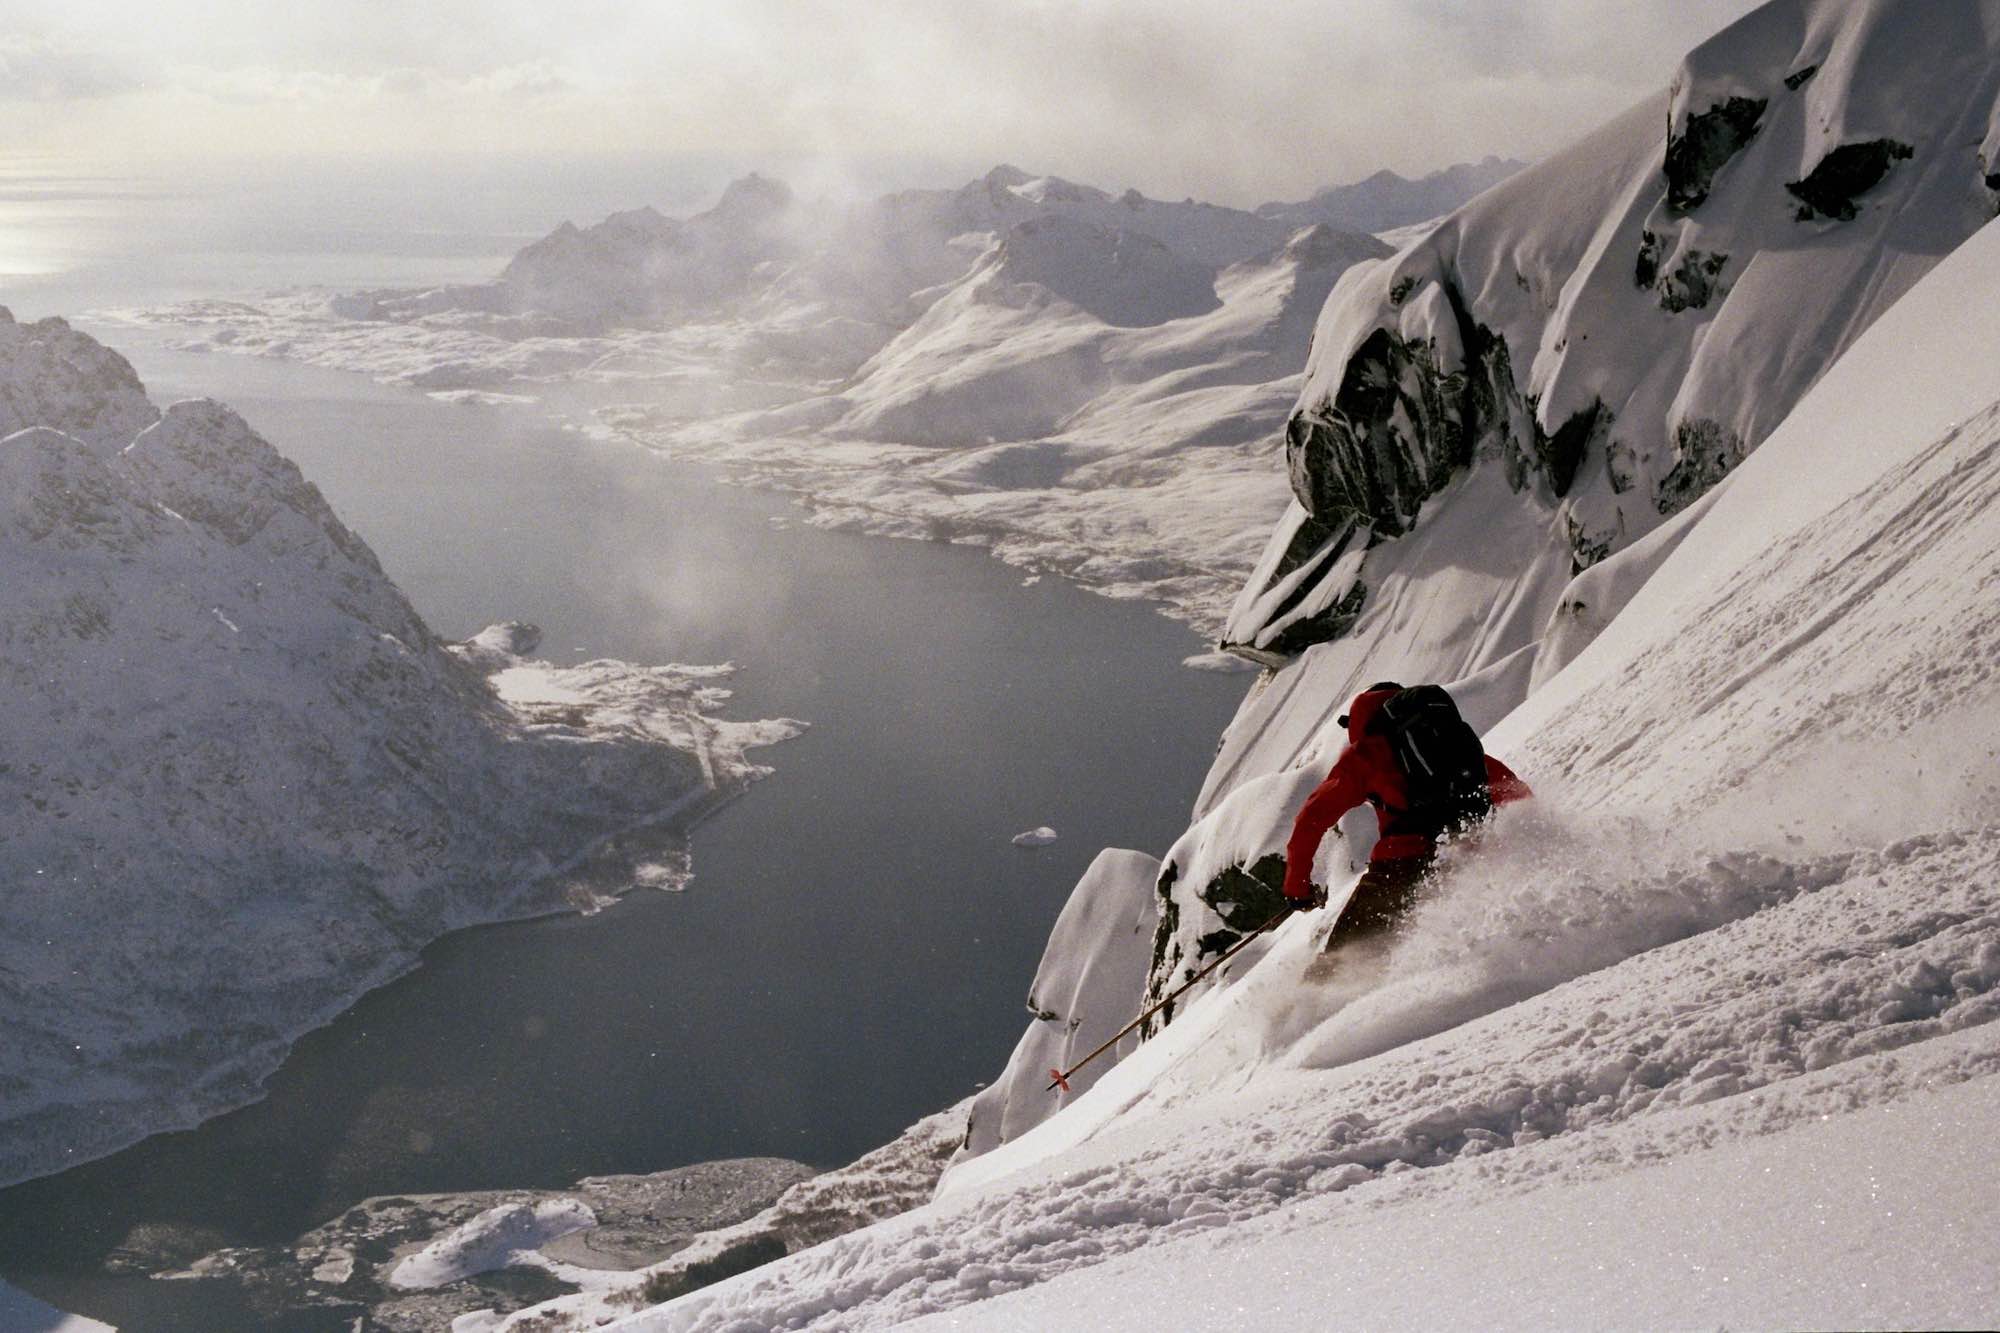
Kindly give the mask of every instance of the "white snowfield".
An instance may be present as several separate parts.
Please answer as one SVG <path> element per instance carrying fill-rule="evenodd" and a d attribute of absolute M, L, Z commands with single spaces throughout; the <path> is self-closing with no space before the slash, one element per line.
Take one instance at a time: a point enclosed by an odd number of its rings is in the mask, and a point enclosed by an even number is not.
<path fill-rule="evenodd" d="M 873 1328 L 932 1315 L 936 1327 L 1294 1327 L 1308 1324 L 1990 1326 L 2000 1317 L 1993 1141 L 2000 1119 L 2000 552 L 2000 225 L 1985 227 L 1864 333 L 1687 530 L 1611 625 L 1488 738 L 1537 787 L 1540 800 L 1501 811 L 1475 845 L 1450 849 L 1438 887 L 1386 957 L 1310 978 L 1325 913 L 1290 918 L 1268 947 L 1040 1127 L 950 1169 L 933 1204 L 610 1326 L 635 1329 Z"/>
<path fill-rule="evenodd" d="M 0 711 L 8 719 L 0 779 L 0 1183 L 46 1173 L 254 1099 L 291 1040 L 411 965 L 424 943 L 455 926 L 590 905 L 632 858 L 663 887 L 683 873 L 679 826 L 760 772 L 744 751 L 794 733 L 797 723 L 720 723 L 722 667 L 642 668 L 604 661 L 560 670 L 525 662 L 526 637 L 497 631 L 461 654 L 437 639 L 311 484 L 229 408 L 202 400 L 155 410 L 125 360 L 54 319 L 22 326 L 0 310 L 0 413 L 11 430 L 0 447 Z M 498 693 L 484 676 L 511 667 Z"/>

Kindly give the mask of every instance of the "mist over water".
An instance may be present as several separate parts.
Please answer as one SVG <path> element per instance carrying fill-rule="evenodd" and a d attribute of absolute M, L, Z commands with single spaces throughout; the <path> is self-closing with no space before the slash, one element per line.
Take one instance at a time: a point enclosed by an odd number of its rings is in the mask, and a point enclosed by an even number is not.
<path fill-rule="evenodd" d="M 707 208 L 728 182 L 753 170 L 784 179 L 805 195 L 863 195 L 916 184 L 960 184 L 963 175 L 938 164 L 903 158 L 843 162 L 798 158 L 749 161 L 720 155 L 578 154 L 561 156 L 443 155 L 396 160 L 296 158 L 147 171 L 90 160 L 0 154 L 0 301 L 22 318 L 75 314 L 103 306 L 155 304 L 301 285 L 366 288 L 481 281 L 494 276 L 517 250 L 568 220 L 585 227 L 613 212 L 649 205 L 676 217 Z"/>

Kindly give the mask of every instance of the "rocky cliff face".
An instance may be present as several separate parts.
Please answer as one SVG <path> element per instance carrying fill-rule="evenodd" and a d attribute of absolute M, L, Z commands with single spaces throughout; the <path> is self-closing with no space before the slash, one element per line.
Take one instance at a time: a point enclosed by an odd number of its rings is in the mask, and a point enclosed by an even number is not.
<path fill-rule="evenodd" d="M 1777 422 L 1830 361 L 1922 272 L 1991 215 L 1979 151 L 1999 94 L 1991 6 L 1941 5 L 1917 22 L 1905 6 L 1786 2 L 1761 8 L 1688 56 L 1664 108 L 1651 102 L 1448 217 L 1432 234 L 1341 286 L 1322 318 L 1307 387 L 1287 430 L 1287 462 L 1302 511 L 1229 631 L 1241 643 L 1296 652 L 1301 638 L 1335 638 L 1344 628 L 1335 619 L 1291 636 L 1299 609 L 1259 601 L 1301 562 L 1341 544 L 1382 545 L 1411 531 L 1427 503 L 1476 466 L 1498 469 L 1512 490 L 1535 497 L 1575 570 L 1585 568 L 1648 532 L 1723 477 Z M 1391 548 L 1343 573 L 1353 588 L 1396 559 Z"/>
<path fill-rule="evenodd" d="M 714 672 L 601 665 L 561 717 L 504 701 L 478 666 L 439 641 L 310 482 L 228 407 L 200 400 L 155 411 L 126 361 L 55 320 L 22 327 L 0 311 L 0 399 L 19 428 L 0 443 L 0 708 L 10 720 L 0 767 L 0 1003 L 9 1031 L 0 1059 L 0 1182 L 88 1159 L 158 1127 L 185 1124 L 250 1097 L 289 1039 L 407 966 L 421 944 L 454 925 L 562 908 L 585 879 L 555 872 L 601 839 L 709 790 L 696 750 L 740 781 L 743 737 L 701 717 Z"/>
<path fill-rule="evenodd" d="M 1935 7 L 1776 0 L 1689 54 L 1669 91 L 1469 203 L 1391 259 L 1352 270 L 1322 312 L 1304 391 L 1286 429 L 1286 457 L 1296 502 L 1234 609 L 1224 638 L 1269 665 L 1311 656 L 1310 720 L 1287 682 L 1236 733 L 1285 731 L 1293 755 L 1365 675 L 1453 680 L 1490 668 L 1541 639 L 1569 578 L 1643 538 L 1729 474 L 1859 334 L 1921 275 L 1994 213 L 1983 150 L 2000 104 L 2000 6 L 1967 2 Z M 1228 746 L 1203 808 L 1250 772 Z"/>

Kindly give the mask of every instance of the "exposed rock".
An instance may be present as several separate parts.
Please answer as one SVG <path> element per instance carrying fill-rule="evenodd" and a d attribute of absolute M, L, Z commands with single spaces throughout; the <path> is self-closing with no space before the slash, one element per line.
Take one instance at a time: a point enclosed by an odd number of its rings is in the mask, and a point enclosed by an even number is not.
<path fill-rule="evenodd" d="M 1696 500 L 1740 462 L 1746 453 L 1743 441 L 1721 423 L 1706 419 L 1682 421 L 1676 429 L 1674 439 L 1677 461 L 1660 485 L 1658 495 L 1659 511 L 1664 515 L 1675 514 Z"/>
<path fill-rule="evenodd" d="M 1282 889 L 1286 868 L 1284 849 L 1296 808 L 1325 774 L 1323 765 L 1309 764 L 1250 783 L 1190 828 L 1165 856 L 1156 883 L 1158 913 L 1146 971 L 1144 1005 L 1159 1005 L 1212 961 L 1275 916 L 1285 904 Z M 1143 1028 L 1147 1036 L 1170 1024 L 1184 1001 L 1167 1004 Z M 1326 854 L 1338 861 L 1345 838 L 1331 836 Z"/>
<path fill-rule="evenodd" d="M 1701 113 L 1689 116 L 1681 130 L 1668 136 L 1662 167 L 1667 180 L 1666 203 L 1675 210 L 1686 211 L 1699 207 L 1709 196 L 1716 173 L 1747 144 L 1757 131 L 1768 100 L 1743 97 L 1731 97 Z"/>
<path fill-rule="evenodd" d="M 123 449 L 142 430 L 158 419 L 159 413 L 148 399 L 135 371 L 122 355 L 75 331 L 61 318 L 49 318 L 21 325 L 5 307 L 0 307 L 0 438 L 29 427 L 47 427 L 81 440 L 105 456 Z"/>
<path fill-rule="evenodd" d="M 366 1327 L 401 1333 L 433 1333 L 461 1314 L 476 1310 L 514 1311 L 579 1289 L 564 1273 L 574 1269 L 619 1270 L 655 1263 L 683 1249 L 698 1235 L 756 1214 L 814 1172 L 800 1163 L 770 1157 L 714 1161 L 657 1173 L 586 1178 L 565 1190 L 506 1190 L 369 1198 L 285 1246 L 215 1250 L 190 1263 L 187 1235 L 127 1242 L 135 1257 L 123 1271 L 149 1272 L 163 1279 L 225 1281 L 241 1284 L 254 1307 L 270 1314 L 329 1307 L 366 1319 Z M 412 1290 L 389 1279 L 406 1260 L 479 1218 L 499 1210 L 563 1207 L 589 1211 L 597 1223 L 541 1245 L 536 1255 L 432 1289 Z"/>
<path fill-rule="evenodd" d="M 1469 461 L 1464 374 L 1433 341 L 1408 340 L 1382 328 L 1365 339 L 1349 359 L 1337 393 L 1324 410 L 1296 414 L 1286 427 L 1286 458 L 1295 494 L 1319 523 L 1332 526 L 1368 525 L 1387 536 L 1399 535 L 1413 522 L 1423 501 L 1442 487 L 1454 472 Z"/>
<path fill-rule="evenodd" d="M 1806 178 L 1786 183 L 1786 189 L 1803 203 L 1797 216 L 1802 222 L 1819 216 L 1849 222 L 1857 216 L 1856 198 L 1879 184 L 1896 162 L 1909 159 L 1914 151 L 1909 145 L 1888 139 L 1842 144 L 1823 156 Z"/>

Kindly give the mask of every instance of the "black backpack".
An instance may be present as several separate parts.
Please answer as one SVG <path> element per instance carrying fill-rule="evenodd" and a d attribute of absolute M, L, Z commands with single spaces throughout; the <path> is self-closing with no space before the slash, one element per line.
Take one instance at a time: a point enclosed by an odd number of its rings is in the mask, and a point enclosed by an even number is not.
<path fill-rule="evenodd" d="M 1490 814 L 1492 803 L 1487 781 L 1483 746 L 1477 733 L 1463 719 L 1449 693 L 1437 685 L 1422 685 L 1399 690 L 1385 702 L 1366 730 L 1382 737 L 1388 744 L 1406 784 L 1409 804 L 1395 831 L 1439 835 L 1456 832 Z"/>

